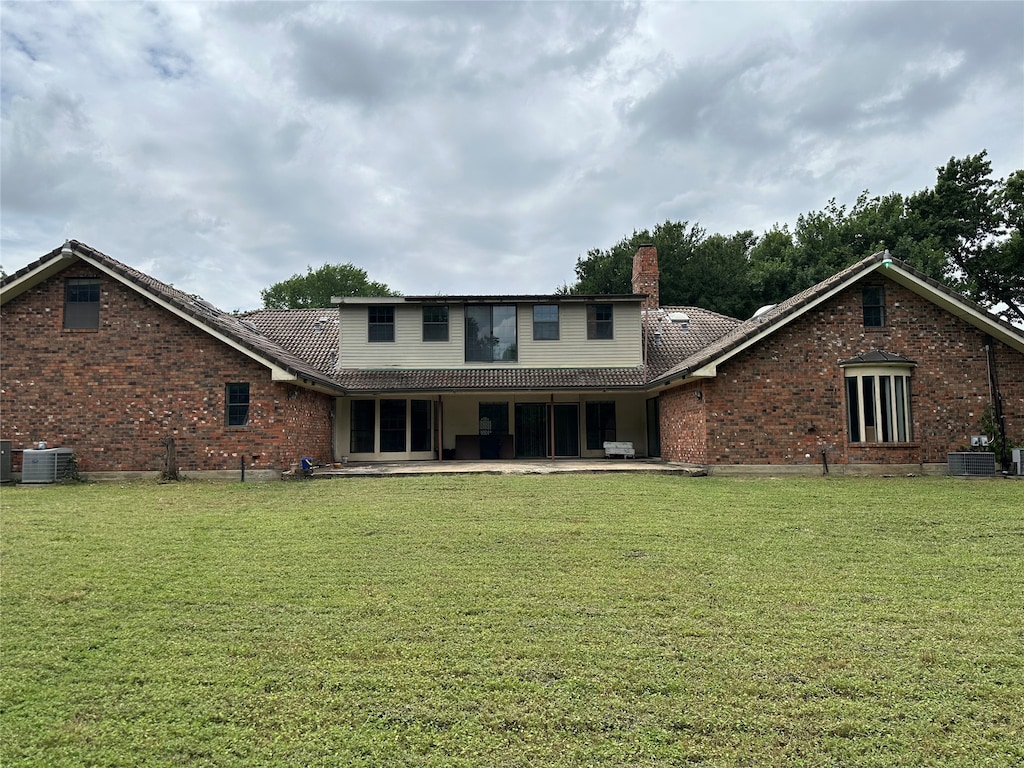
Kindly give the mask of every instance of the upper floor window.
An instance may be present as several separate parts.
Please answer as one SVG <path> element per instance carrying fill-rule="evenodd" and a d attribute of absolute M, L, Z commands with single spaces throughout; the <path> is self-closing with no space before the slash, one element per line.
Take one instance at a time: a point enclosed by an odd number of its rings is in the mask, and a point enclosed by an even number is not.
<path fill-rule="evenodd" d="M 559 306 L 554 304 L 548 305 L 534 305 L 533 310 L 533 340 L 559 340 Z"/>
<path fill-rule="evenodd" d="M 467 362 L 492 362 L 497 361 L 516 362 L 518 358 L 517 335 L 517 313 L 515 305 L 468 305 L 466 309 L 466 327 L 465 358 Z"/>
<path fill-rule="evenodd" d="M 246 426 L 249 419 L 249 411 L 250 395 L 248 383 L 227 383 L 226 388 L 226 426 Z"/>
<path fill-rule="evenodd" d="M 368 342 L 393 342 L 395 338 L 395 330 L 394 307 L 382 307 L 370 306 L 368 310 Z"/>
<path fill-rule="evenodd" d="M 447 306 L 424 306 L 422 311 L 423 322 L 422 341 L 449 341 L 449 312 Z"/>
<path fill-rule="evenodd" d="M 587 306 L 587 339 L 613 339 L 613 306 L 610 304 L 591 304 Z"/>
<path fill-rule="evenodd" d="M 65 282 L 65 294 L 63 328 L 68 329 L 98 329 L 99 325 L 100 291 L 100 280 L 92 278 L 68 278 Z"/>
<path fill-rule="evenodd" d="M 880 285 L 869 285 L 862 288 L 863 326 L 868 327 L 883 327 L 885 323 L 885 302 L 884 287 Z"/>

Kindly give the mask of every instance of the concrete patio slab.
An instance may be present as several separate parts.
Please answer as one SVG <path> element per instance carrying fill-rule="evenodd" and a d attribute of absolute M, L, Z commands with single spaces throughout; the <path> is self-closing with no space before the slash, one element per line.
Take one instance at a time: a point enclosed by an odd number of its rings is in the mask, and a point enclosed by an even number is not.
<path fill-rule="evenodd" d="M 313 479 L 320 479 L 359 476 L 422 475 L 429 474 L 523 474 L 604 473 L 610 472 L 631 473 L 652 473 L 691 476 L 703 476 L 707 473 L 702 466 L 667 462 L 647 459 L 619 460 L 609 459 L 588 460 L 516 460 L 461 461 L 457 460 L 436 461 L 380 462 L 350 463 L 314 468 L 312 475 Z"/>

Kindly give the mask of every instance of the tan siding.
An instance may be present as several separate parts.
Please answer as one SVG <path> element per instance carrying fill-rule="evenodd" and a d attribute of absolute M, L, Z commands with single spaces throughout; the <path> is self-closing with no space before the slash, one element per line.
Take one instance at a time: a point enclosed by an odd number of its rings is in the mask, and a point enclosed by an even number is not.
<path fill-rule="evenodd" d="M 423 342 L 422 337 L 422 309 L 420 305 L 395 305 L 395 342 L 368 342 L 367 306 L 343 305 L 341 310 L 339 366 L 344 368 L 371 369 L 399 368 L 419 369 L 501 367 L 547 368 L 608 367 L 632 367 L 642 364 L 640 307 L 638 303 L 614 303 L 614 338 L 609 340 L 588 340 L 586 332 L 586 307 L 582 304 L 564 304 L 560 306 L 560 338 L 556 341 L 534 341 L 532 329 L 532 304 L 517 305 L 519 359 L 517 363 L 466 363 L 464 347 L 464 314 L 462 305 L 449 306 L 449 342 Z"/>
<path fill-rule="evenodd" d="M 560 306 L 560 337 L 558 341 L 534 341 L 532 329 L 532 305 L 519 305 L 519 362 L 521 366 L 537 368 L 560 367 L 630 367 L 642 364 L 642 353 L 639 303 L 633 304 L 613 304 L 613 340 L 587 340 L 586 309 L 585 304 L 564 304 Z"/>
<path fill-rule="evenodd" d="M 340 367 L 362 369 L 408 368 L 417 369 L 454 368 L 464 365 L 464 328 L 462 308 L 455 305 L 449 308 L 449 342 L 422 341 L 422 309 L 421 305 L 395 306 L 395 342 L 368 342 L 367 306 L 343 305 L 341 309 L 340 342 L 339 357 Z"/>

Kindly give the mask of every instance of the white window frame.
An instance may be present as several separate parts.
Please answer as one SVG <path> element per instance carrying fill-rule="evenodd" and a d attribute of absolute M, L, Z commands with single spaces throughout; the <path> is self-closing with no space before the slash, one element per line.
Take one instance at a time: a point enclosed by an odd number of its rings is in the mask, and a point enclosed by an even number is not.
<path fill-rule="evenodd" d="M 910 385 L 912 366 L 899 364 L 880 365 L 847 365 L 844 371 L 844 398 L 846 405 L 848 443 L 853 444 L 896 444 L 913 442 L 912 402 Z M 851 382 L 856 400 L 851 397 Z"/>

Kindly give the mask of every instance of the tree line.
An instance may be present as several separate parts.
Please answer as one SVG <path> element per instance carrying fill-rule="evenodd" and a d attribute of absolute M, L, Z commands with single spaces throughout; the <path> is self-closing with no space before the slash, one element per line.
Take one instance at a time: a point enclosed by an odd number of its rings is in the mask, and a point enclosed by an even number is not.
<path fill-rule="evenodd" d="M 730 235 L 709 234 L 697 223 L 670 221 L 633 233 L 608 249 L 592 249 L 575 263 L 576 283 L 560 287 L 559 292 L 575 294 L 631 293 L 632 258 L 640 244 L 657 246 L 660 272 L 660 298 L 662 305 L 698 306 L 737 318 L 749 318 L 759 306 L 777 303 L 883 248 L 918 270 L 987 307 L 996 307 L 1016 322 L 1024 322 L 1024 170 L 1017 170 L 1005 179 L 994 179 L 986 151 L 939 166 L 935 186 L 906 196 L 896 192 L 874 198 L 864 191 L 850 209 L 832 199 L 823 210 L 800 215 L 793 227 L 778 225 L 758 237 L 750 229 Z"/>
<path fill-rule="evenodd" d="M 821 210 L 799 215 L 793 228 L 784 224 L 758 236 L 750 229 L 729 235 L 710 234 L 697 223 L 670 221 L 633 233 L 608 249 L 594 248 L 575 262 L 576 283 L 559 287 L 558 294 L 631 294 L 632 258 L 640 244 L 657 246 L 660 272 L 660 298 L 663 305 L 697 306 L 737 318 L 749 318 L 759 306 L 777 303 L 883 248 L 918 270 L 987 307 L 995 307 L 1015 321 L 1024 323 L 1024 170 L 1017 170 L 1005 179 L 995 179 L 985 150 L 939 167 L 935 186 L 906 196 L 896 192 L 874 198 L 864 191 L 850 209 L 833 199 Z M 371 281 L 364 270 L 350 263 L 308 269 L 260 292 L 265 309 L 328 307 L 332 296 L 379 296 L 398 295 L 385 284 Z"/>

